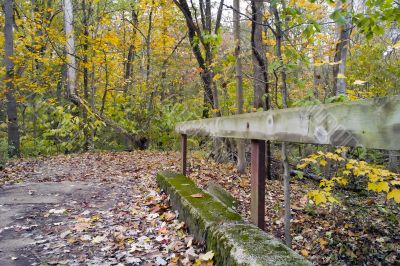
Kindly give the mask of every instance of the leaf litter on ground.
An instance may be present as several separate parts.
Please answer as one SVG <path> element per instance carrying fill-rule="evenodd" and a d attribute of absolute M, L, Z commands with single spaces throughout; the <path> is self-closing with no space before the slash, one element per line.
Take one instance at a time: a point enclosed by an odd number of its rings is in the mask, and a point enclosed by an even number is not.
<path fill-rule="evenodd" d="M 166 261 L 168 265 L 208 265 L 209 261 L 202 261 L 199 256 L 206 253 L 203 246 L 195 242 L 187 232 L 184 224 L 178 220 L 179 215 L 169 208 L 167 195 L 160 193 L 155 181 L 156 173 L 161 170 L 180 171 L 180 155 L 174 152 L 135 151 L 131 153 L 127 152 L 93 152 L 81 154 L 65 155 L 28 160 L 10 161 L 0 173 L 0 183 L 10 184 L 20 182 L 57 182 L 64 181 L 91 182 L 103 187 L 103 190 L 96 190 L 83 201 L 72 200 L 61 206 L 52 206 L 37 213 L 46 224 L 30 229 L 36 236 L 36 253 L 42 261 L 68 261 L 68 265 L 117 265 L 121 263 L 127 265 L 161 265 Z M 392 204 L 387 205 L 384 198 L 372 194 L 367 197 L 350 191 L 341 191 L 342 206 L 318 207 L 310 206 L 306 197 L 306 192 L 319 186 L 314 181 L 305 179 L 291 179 L 292 197 L 292 227 L 293 249 L 316 264 L 331 265 L 359 264 L 374 265 L 392 265 L 400 262 L 400 208 Z M 233 164 L 217 164 L 191 152 L 189 175 L 199 186 L 205 188 L 210 181 L 216 182 L 228 191 L 239 201 L 238 210 L 245 219 L 249 219 L 250 209 L 250 173 L 239 174 Z M 283 195 L 282 182 L 278 180 L 266 180 L 266 227 L 269 233 L 283 240 Z M 26 225 L 16 225 L 8 229 L 0 228 L 0 233 L 5 230 L 19 230 L 30 227 Z M 278 176 L 281 171 L 281 165 L 274 165 L 273 169 Z M 34 223 L 39 224 L 40 219 Z"/>
<path fill-rule="evenodd" d="M 156 265 L 193 265 L 198 257 L 204 250 L 204 246 L 193 240 L 184 223 L 178 220 L 179 214 L 170 208 L 168 196 L 160 191 L 155 181 L 156 172 L 164 168 L 175 169 L 176 157 L 158 153 L 139 152 L 131 153 L 94 152 L 74 155 L 63 155 L 33 160 L 11 161 L 0 174 L 0 179 L 8 184 L 19 182 L 51 182 L 72 181 L 94 183 L 91 193 L 80 197 L 76 196 L 61 204 L 39 210 L 31 217 L 38 220 L 39 226 L 30 232 L 36 242 L 32 249 L 37 258 L 36 265 Z M 18 230 L 16 227 L 5 230 Z M 18 222 L 30 222 L 22 219 Z M 164 167 L 160 168 L 160 162 Z"/>

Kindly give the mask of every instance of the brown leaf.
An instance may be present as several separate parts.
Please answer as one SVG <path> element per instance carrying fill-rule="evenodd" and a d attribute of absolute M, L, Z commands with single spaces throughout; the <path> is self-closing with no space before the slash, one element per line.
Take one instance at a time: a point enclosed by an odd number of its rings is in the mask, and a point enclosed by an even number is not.
<path fill-rule="evenodd" d="M 324 246 L 328 244 L 328 240 L 327 242 L 324 238 L 320 238 L 319 241 L 321 248 L 325 249 L 324 248 L 326 247 Z"/>
<path fill-rule="evenodd" d="M 174 219 L 175 219 L 176 215 L 174 214 L 176 213 L 168 212 L 164 214 L 164 217 L 166 221 L 170 221 Z"/>
<path fill-rule="evenodd" d="M 191 197 L 196 198 L 203 198 L 203 194 L 199 193 L 195 194 L 192 194 Z"/>
<path fill-rule="evenodd" d="M 306 257 L 308 257 L 309 253 L 306 249 L 302 249 L 301 252 L 302 255 Z"/>

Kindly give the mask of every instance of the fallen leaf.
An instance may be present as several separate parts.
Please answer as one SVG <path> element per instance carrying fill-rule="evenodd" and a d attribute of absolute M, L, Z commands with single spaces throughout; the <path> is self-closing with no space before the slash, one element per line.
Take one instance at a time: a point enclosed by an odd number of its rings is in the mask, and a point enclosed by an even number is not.
<path fill-rule="evenodd" d="M 309 253 L 306 249 L 302 249 L 301 252 L 302 255 L 306 257 L 310 256 L 309 255 Z"/>
<path fill-rule="evenodd" d="M 83 241 L 89 241 L 93 238 L 89 235 L 84 235 L 79 238 Z"/>
<path fill-rule="evenodd" d="M 200 254 L 199 256 L 199 259 L 203 261 L 207 261 L 211 260 L 214 256 L 214 252 L 212 251 L 210 251 L 204 254 Z"/>
<path fill-rule="evenodd" d="M 323 246 L 327 245 L 328 243 L 324 238 L 320 238 L 319 241 L 320 245 Z"/>
<path fill-rule="evenodd" d="M 63 232 L 59 235 L 61 236 L 59 237 L 64 238 L 72 233 L 70 230 L 68 230 Z"/>
<path fill-rule="evenodd" d="M 93 244 L 97 244 L 102 242 L 107 238 L 104 236 L 97 236 L 93 238 L 92 242 Z"/>
<path fill-rule="evenodd" d="M 195 194 L 192 194 L 191 197 L 196 198 L 203 198 L 203 194 L 199 193 Z"/>
<path fill-rule="evenodd" d="M 67 210 L 65 209 L 50 209 L 49 212 L 51 214 L 61 214 L 65 212 Z"/>

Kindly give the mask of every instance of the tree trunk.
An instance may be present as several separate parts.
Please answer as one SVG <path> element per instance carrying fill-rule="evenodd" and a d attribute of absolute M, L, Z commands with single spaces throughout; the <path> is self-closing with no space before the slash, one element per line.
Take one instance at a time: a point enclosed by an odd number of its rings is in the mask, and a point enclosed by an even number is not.
<path fill-rule="evenodd" d="M 288 108 L 287 99 L 288 99 L 287 84 L 287 79 L 286 68 L 285 64 L 283 60 L 282 49 L 282 37 L 283 39 L 282 21 L 278 12 L 277 4 L 272 4 L 271 8 L 273 12 L 275 21 L 276 28 L 275 32 L 276 44 L 276 54 L 280 63 L 281 84 L 282 104 L 283 108 Z M 290 168 L 287 154 L 287 150 L 286 143 L 282 141 L 282 146 L 281 153 L 282 151 L 283 170 L 284 168 L 283 176 L 284 198 L 285 212 L 284 216 L 285 238 L 285 242 L 287 246 L 291 247 L 291 243 L 290 224 L 291 217 L 290 196 Z M 285 8 L 285 0 L 282 0 L 282 7 Z"/>
<path fill-rule="evenodd" d="M 333 66 L 334 89 L 336 95 L 346 95 L 346 86 L 345 75 L 346 65 L 347 53 L 352 27 L 348 17 L 345 25 L 337 25 L 337 32 L 338 38 L 336 46 L 334 60 L 337 64 Z M 341 10 L 343 6 L 343 2 L 339 1 L 338 0 L 336 10 Z M 346 8 L 351 9 L 352 7 L 352 1 L 350 1 L 350 5 Z"/>
<path fill-rule="evenodd" d="M 108 89 L 109 81 L 109 73 L 108 68 L 107 55 L 108 54 L 104 53 L 104 57 L 105 75 L 105 85 L 104 92 L 102 98 L 100 113 L 101 117 L 103 115 L 106 101 Z"/>
<path fill-rule="evenodd" d="M 265 47 L 262 40 L 262 34 L 263 30 L 262 26 L 263 20 L 263 11 L 264 9 L 263 2 L 256 0 L 252 0 L 251 3 L 252 16 L 251 35 L 252 58 L 253 62 L 253 82 L 254 94 L 253 107 L 256 109 L 262 108 L 264 110 L 270 109 L 269 88 L 268 82 L 267 65 L 267 61 L 265 51 Z M 266 171 L 266 178 L 271 180 L 271 154 L 270 141 L 267 141 L 265 149 L 266 153 L 266 162 L 267 166 Z"/>
<path fill-rule="evenodd" d="M 150 85 L 151 65 L 151 36 L 153 28 L 153 8 L 151 8 L 149 13 L 148 30 L 146 40 L 146 86 L 146 90 L 150 90 L 150 94 L 148 103 L 147 108 L 150 112 L 153 108 L 153 100 L 155 93 L 154 88 L 150 89 Z"/>
<path fill-rule="evenodd" d="M 209 118 L 210 114 L 209 113 L 210 109 L 214 108 L 214 99 L 213 88 L 212 75 L 213 77 L 212 71 L 208 69 L 204 69 L 202 73 L 201 74 L 201 78 L 203 83 L 204 91 L 204 103 L 203 114 L 203 118 Z"/>
<path fill-rule="evenodd" d="M 75 51 L 75 47 L 74 42 L 75 44 L 73 25 L 73 8 L 71 0 L 63 0 L 64 25 L 64 29 L 66 38 L 66 43 L 65 47 L 66 55 L 67 80 L 66 81 L 67 92 L 67 96 L 75 105 L 80 105 L 80 100 L 76 93 L 76 70 Z"/>
<path fill-rule="evenodd" d="M 128 92 L 128 88 L 130 87 L 131 81 L 132 66 L 132 62 L 134 57 L 134 46 L 135 45 L 131 44 L 128 49 L 127 60 L 126 64 L 125 65 L 125 72 L 124 81 L 125 79 L 124 88 L 124 94 L 126 98 L 126 96 Z"/>
<path fill-rule="evenodd" d="M 241 44 L 240 21 L 240 0 L 233 0 L 233 25 L 235 48 L 235 52 L 236 62 L 235 66 L 236 76 L 236 98 L 237 114 L 243 113 L 243 101 L 244 103 L 243 94 L 243 78 L 241 56 Z M 237 140 L 237 169 L 239 173 L 244 173 L 246 168 L 245 147 L 245 142 L 242 140 Z"/>
<path fill-rule="evenodd" d="M 83 70 L 83 79 L 84 99 L 89 103 L 89 77 L 88 64 L 89 42 L 89 18 L 91 6 L 86 6 L 86 0 L 82 0 L 83 23 L 84 31 L 84 36 L 83 51 L 84 49 L 83 61 L 82 59 L 84 65 Z M 84 129 L 84 141 L 83 150 L 88 151 L 89 147 L 92 140 L 91 136 L 92 132 L 90 132 L 88 125 L 89 124 L 88 117 L 88 113 L 86 109 L 83 109 L 83 114 L 84 122 L 86 126 Z"/>
<path fill-rule="evenodd" d="M 13 81 L 14 77 L 14 64 L 10 57 L 14 56 L 13 45 L 13 28 L 14 16 L 13 12 L 14 0 L 4 0 L 4 7 L 5 18 L 4 33 L 5 43 L 4 45 L 5 55 L 4 59 L 6 68 L 6 73 L 5 77 L 7 106 L 8 130 L 8 152 L 10 157 L 20 156 L 20 141 L 18 123 L 17 107 L 17 103 L 14 94 L 14 85 Z"/>
<path fill-rule="evenodd" d="M 269 109 L 268 83 L 267 66 L 267 60 L 265 54 L 265 47 L 263 43 L 262 36 L 263 11 L 264 9 L 263 2 L 255 0 L 251 1 L 252 15 L 251 43 L 252 47 L 254 81 L 253 79 L 254 93 L 254 99 L 253 106 L 258 109 L 258 108 L 262 108 L 265 110 Z"/>

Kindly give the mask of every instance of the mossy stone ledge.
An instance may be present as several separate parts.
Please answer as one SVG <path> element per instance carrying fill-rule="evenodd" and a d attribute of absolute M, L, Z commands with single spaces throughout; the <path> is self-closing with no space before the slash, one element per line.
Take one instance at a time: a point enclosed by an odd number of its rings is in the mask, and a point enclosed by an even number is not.
<path fill-rule="evenodd" d="M 216 183 L 212 181 L 210 181 L 207 185 L 207 192 L 213 196 L 218 200 L 220 201 L 229 208 L 233 209 L 234 210 L 237 208 L 238 204 L 237 200 L 228 192 L 222 187 Z"/>
<path fill-rule="evenodd" d="M 276 239 L 253 225 L 247 223 L 242 219 L 240 215 L 217 200 L 207 192 L 197 187 L 193 181 L 187 177 L 181 174 L 170 172 L 161 172 L 157 174 L 157 180 L 159 185 L 165 192 L 169 194 L 171 206 L 179 212 L 179 218 L 185 222 L 189 230 L 197 240 L 205 243 L 208 250 L 213 250 L 215 254 L 214 262 L 218 265 L 269 265 L 273 266 L 286 265 L 311 265 L 311 263 Z M 201 194 L 201 197 L 192 197 L 197 194 Z"/>

